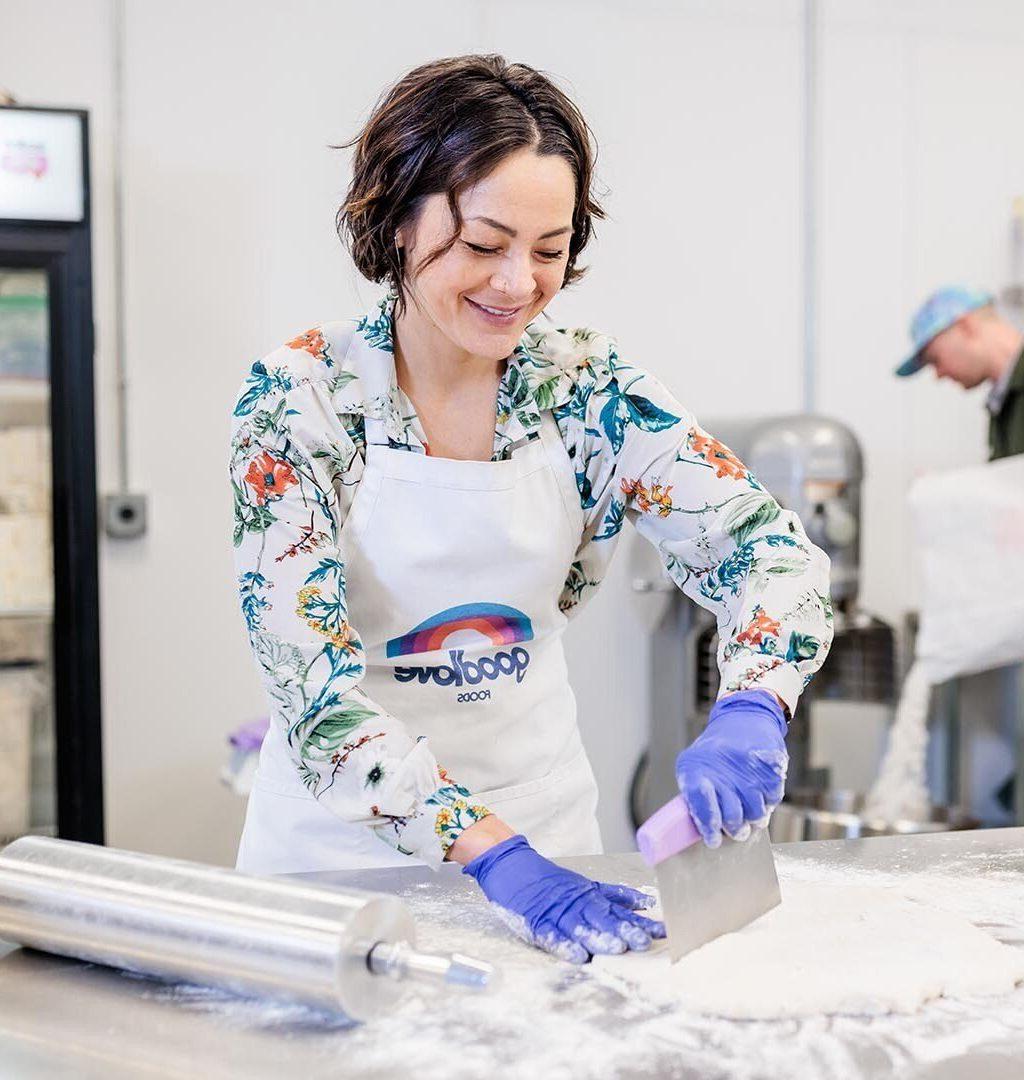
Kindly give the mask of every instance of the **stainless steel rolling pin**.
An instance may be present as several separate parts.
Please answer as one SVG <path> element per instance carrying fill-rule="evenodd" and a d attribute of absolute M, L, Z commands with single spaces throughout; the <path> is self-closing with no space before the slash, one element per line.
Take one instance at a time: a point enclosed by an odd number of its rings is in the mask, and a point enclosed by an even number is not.
<path fill-rule="evenodd" d="M 415 925 L 408 908 L 395 897 L 243 875 L 231 870 L 69 841 L 25 836 L 0 850 L 0 938 L 29 947 L 167 979 L 210 985 L 238 993 L 299 1002 L 364 1020 L 385 1010 L 401 995 L 403 982 L 413 980 L 478 990 L 487 989 L 497 978 L 491 965 L 457 954 L 437 957 L 415 950 Z"/>

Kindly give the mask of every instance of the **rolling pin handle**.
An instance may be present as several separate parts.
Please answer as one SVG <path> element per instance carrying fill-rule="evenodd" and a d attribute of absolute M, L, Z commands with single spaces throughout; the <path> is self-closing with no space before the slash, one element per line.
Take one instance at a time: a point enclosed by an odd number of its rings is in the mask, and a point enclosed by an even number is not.
<path fill-rule="evenodd" d="M 367 967 L 374 974 L 400 980 L 408 979 L 428 983 L 438 983 L 457 988 L 474 991 L 490 990 L 498 983 L 498 971 L 491 964 L 457 953 L 445 956 L 420 952 L 404 941 L 394 942 L 379 942 L 372 946 L 367 955 Z"/>

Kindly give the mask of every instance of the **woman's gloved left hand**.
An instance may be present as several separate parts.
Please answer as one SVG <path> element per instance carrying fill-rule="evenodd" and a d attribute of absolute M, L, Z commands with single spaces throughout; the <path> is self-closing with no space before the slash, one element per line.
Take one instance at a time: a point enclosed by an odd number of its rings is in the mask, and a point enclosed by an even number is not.
<path fill-rule="evenodd" d="M 636 913 L 654 903 L 652 896 L 626 886 L 599 883 L 556 864 L 537 853 L 522 835 L 516 835 L 489 848 L 464 866 L 463 872 L 473 877 L 509 927 L 523 940 L 572 963 L 584 964 L 596 953 L 610 954 L 649 949 L 652 939 L 665 937 L 664 924 Z"/>
<path fill-rule="evenodd" d="M 720 846 L 723 832 L 738 840 L 745 840 L 753 827 L 766 825 L 771 812 L 783 797 L 788 758 L 784 740 L 788 727 L 784 712 L 775 696 L 766 690 L 736 692 L 718 700 L 712 708 L 706 727 L 697 739 L 677 756 L 676 773 L 681 795 L 705 844 L 710 847 Z"/>

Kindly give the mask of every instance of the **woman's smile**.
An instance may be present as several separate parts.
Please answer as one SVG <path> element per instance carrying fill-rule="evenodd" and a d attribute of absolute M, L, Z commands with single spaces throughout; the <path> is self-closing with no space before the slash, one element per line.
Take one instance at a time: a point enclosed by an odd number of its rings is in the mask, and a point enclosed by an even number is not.
<path fill-rule="evenodd" d="M 522 305 L 512 308 L 501 308 L 485 305 L 466 296 L 465 299 L 470 306 L 481 318 L 485 322 L 491 325 L 506 328 L 514 322 L 526 305 Z"/>

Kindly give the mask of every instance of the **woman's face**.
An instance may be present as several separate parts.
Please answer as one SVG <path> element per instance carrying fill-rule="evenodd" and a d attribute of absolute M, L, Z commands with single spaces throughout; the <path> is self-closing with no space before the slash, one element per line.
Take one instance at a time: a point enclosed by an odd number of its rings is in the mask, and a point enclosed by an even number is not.
<path fill-rule="evenodd" d="M 566 269 L 575 198 L 575 180 L 570 166 L 563 158 L 523 149 L 507 156 L 492 172 L 458 198 L 463 225 L 452 248 L 417 274 L 419 262 L 451 237 L 454 225 L 445 194 L 433 194 L 423 202 L 413 237 L 398 234 L 410 271 L 406 284 L 411 302 L 409 316 L 424 319 L 465 353 L 496 361 L 511 354 L 524 330 L 560 289 Z"/>

